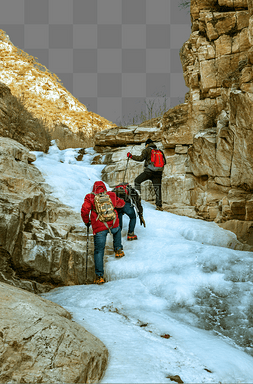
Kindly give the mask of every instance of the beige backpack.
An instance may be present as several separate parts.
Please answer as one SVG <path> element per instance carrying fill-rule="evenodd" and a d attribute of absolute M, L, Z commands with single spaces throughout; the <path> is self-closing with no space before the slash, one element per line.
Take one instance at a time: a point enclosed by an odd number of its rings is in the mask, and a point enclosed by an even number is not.
<path fill-rule="evenodd" d="M 116 219 L 116 214 L 110 197 L 106 192 L 102 192 L 97 194 L 93 193 L 95 195 L 94 200 L 95 206 L 95 210 L 98 216 L 97 215 L 97 220 L 98 220 L 104 223 L 107 228 L 109 229 L 107 222 L 113 220 L 113 223 L 112 228 L 115 223 Z"/>

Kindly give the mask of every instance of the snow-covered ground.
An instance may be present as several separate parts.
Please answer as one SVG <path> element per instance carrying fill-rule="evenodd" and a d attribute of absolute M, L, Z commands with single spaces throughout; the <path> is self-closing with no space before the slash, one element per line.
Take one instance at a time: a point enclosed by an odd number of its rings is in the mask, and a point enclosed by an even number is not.
<path fill-rule="evenodd" d="M 139 241 L 126 242 L 128 218 L 124 216 L 124 227 L 122 232 L 125 257 L 117 260 L 111 255 L 106 255 L 105 271 L 107 283 L 101 286 L 93 285 L 64 287 L 53 290 L 42 296 L 63 306 L 73 314 L 73 319 L 104 342 L 110 353 L 109 363 L 101 383 L 169 383 L 176 374 L 186 383 L 253 383 L 253 283 L 253 253 L 232 250 L 236 238 L 234 234 L 220 228 L 215 224 L 155 210 L 151 204 L 143 202 L 146 227 L 140 226 L 138 219 L 135 231 Z M 82 161 L 76 161 L 78 149 L 68 149 L 61 152 L 54 144 L 47 155 L 36 151 L 37 159 L 35 164 L 43 173 L 47 183 L 54 188 L 54 195 L 79 213 L 85 194 L 91 191 L 94 182 L 101 179 L 100 175 L 103 165 L 90 165 L 95 153 L 92 148 L 88 149 Z M 113 242 L 108 234 L 108 245 Z"/>

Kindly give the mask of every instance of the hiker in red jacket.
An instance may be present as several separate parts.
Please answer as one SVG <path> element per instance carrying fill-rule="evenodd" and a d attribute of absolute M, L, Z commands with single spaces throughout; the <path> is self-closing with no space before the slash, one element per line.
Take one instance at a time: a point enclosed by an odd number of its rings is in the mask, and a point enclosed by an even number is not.
<path fill-rule="evenodd" d="M 115 254 L 115 257 L 119 258 L 124 256 L 123 247 L 121 241 L 121 230 L 119 226 L 119 221 L 117 212 L 115 208 L 122 208 L 125 204 L 124 200 L 117 197 L 115 193 L 107 190 L 105 184 L 101 181 L 96 181 L 93 186 L 93 191 L 85 196 L 84 202 L 81 209 L 81 217 L 87 227 L 92 226 L 94 238 L 94 256 L 96 279 L 95 277 L 94 283 L 101 284 L 105 282 L 103 277 L 104 273 L 103 264 L 104 251 L 106 242 L 106 238 L 109 231 L 113 234 L 113 242 Z M 109 204 L 103 205 L 107 208 L 105 213 L 113 214 L 115 218 L 108 221 L 100 221 L 104 219 L 104 216 L 97 213 L 98 207 L 98 203 L 103 210 L 102 202 L 96 202 L 101 193 L 105 192 L 102 197 L 108 200 L 109 195 Z"/>
<path fill-rule="evenodd" d="M 158 149 L 152 139 L 147 139 L 145 143 L 145 147 L 141 154 L 142 155 L 133 155 L 129 152 L 127 153 L 127 157 L 137 161 L 141 162 L 145 160 L 144 165 L 144 170 L 134 181 L 135 185 L 135 189 L 141 193 L 141 183 L 147 180 L 151 180 L 153 184 L 156 196 L 156 210 L 163 211 L 162 204 L 162 192 L 161 188 L 162 176 L 163 170 L 166 163 L 166 159 L 164 153 Z M 158 151 L 158 155 L 157 159 L 157 165 L 152 160 L 152 150 Z"/>

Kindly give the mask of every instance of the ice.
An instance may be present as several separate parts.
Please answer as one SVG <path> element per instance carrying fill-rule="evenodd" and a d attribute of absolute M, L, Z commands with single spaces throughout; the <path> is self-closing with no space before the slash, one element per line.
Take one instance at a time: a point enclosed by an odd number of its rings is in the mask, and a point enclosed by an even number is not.
<path fill-rule="evenodd" d="M 253 383 L 253 280 L 253 253 L 234 250 L 232 245 L 237 241 L 235 234 L 224 230 L 214 223 L 206 222 L 155 210 L 151 204 L 143 202 L 146 227 L 140 226 L 138 218 L 135 232 L 139 240 L 131 242 L 126 241 L 128 218 L 123 216 L 124 225 L 122 234 L 125 257 L 119 260 L 110 254 L 105 256 L 105 275 L 107 283 L 101 286 L 92 285 L 65 287 L 55 289 L 42 296 L 63 306 L 73 314 L 73 319 L 104 342 L 109 351 L 110 359 L 102 383 L 170 383 L 169 376 L 179 375 L 182 380 L 187 383 Z M 85 195 L 91 191 L 94 182 L 101 179 L 101 171 L 105 165 L 90 165 L 96 153 L 92 148 L 87 149 L 82 161 L 75 160 L 79 149 L 67 149 L 61 152 L 53 142 L 47 155 L 36 151 L 37 159 L 35 164 L 42 172 L 47 183 L 53 187 L 53 194 L 79 213 Z M 107 243 L 112 250 L 112 240 L 108 234 Z"/>
<path fill-rule="evenodd" d="M 55 189 L 54 196 L 60 199 L 64 203 L 74 208 L 78 212 L 80 212 L 80 208 L 87 193 L 91 192 L 94 182 L 101 179 L 100 174 L 105 165 L 89 165 L 96 154 L 91 147 L 86 151 L 87 153 L 83 161 L 77 161 L 75 157 L 77 157 L 79 149 L 69 149 L 60 151 L 53 140 L 53 145 L 49 149 L 48 154 L 41 152 L 34 152 L 38 158 L 34 163 L 41 171 L 47 182 L 49 184 Z"/>

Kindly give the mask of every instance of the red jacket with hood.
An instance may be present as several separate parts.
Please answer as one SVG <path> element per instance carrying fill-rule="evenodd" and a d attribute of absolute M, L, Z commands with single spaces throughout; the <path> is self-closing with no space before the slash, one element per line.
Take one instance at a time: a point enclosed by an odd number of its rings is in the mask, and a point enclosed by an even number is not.
<path fill-rule="evenodd" d="M 87 224 L 89 220 L 89 214 L 91 210 L 90 218 L 94 236 L 97 233 L 108 229 L 100 220 L 96 220 L 98 215 L 95 211 L 94 194 L 90 193 L 85 196 L 84 202 L 81 209 L 81 216 L 83 221 Z M 115 193 L 107 190 L 105 184 L 101 181 L 96 181 L 93 186 L 93 192 L 96 194 L 106 191 L 106 192 L 110 197 L 113 204 L 115 208 L 121 208 L 125 206 L 125 201 L 117 197 Z M 115 209 L 116 216 L 116 220 L 114 225 L 112 227 L 113 220 L 107 222 L 109 228 L 115 228 L 119 226 L 119 221 L 117 212 Z"/>

